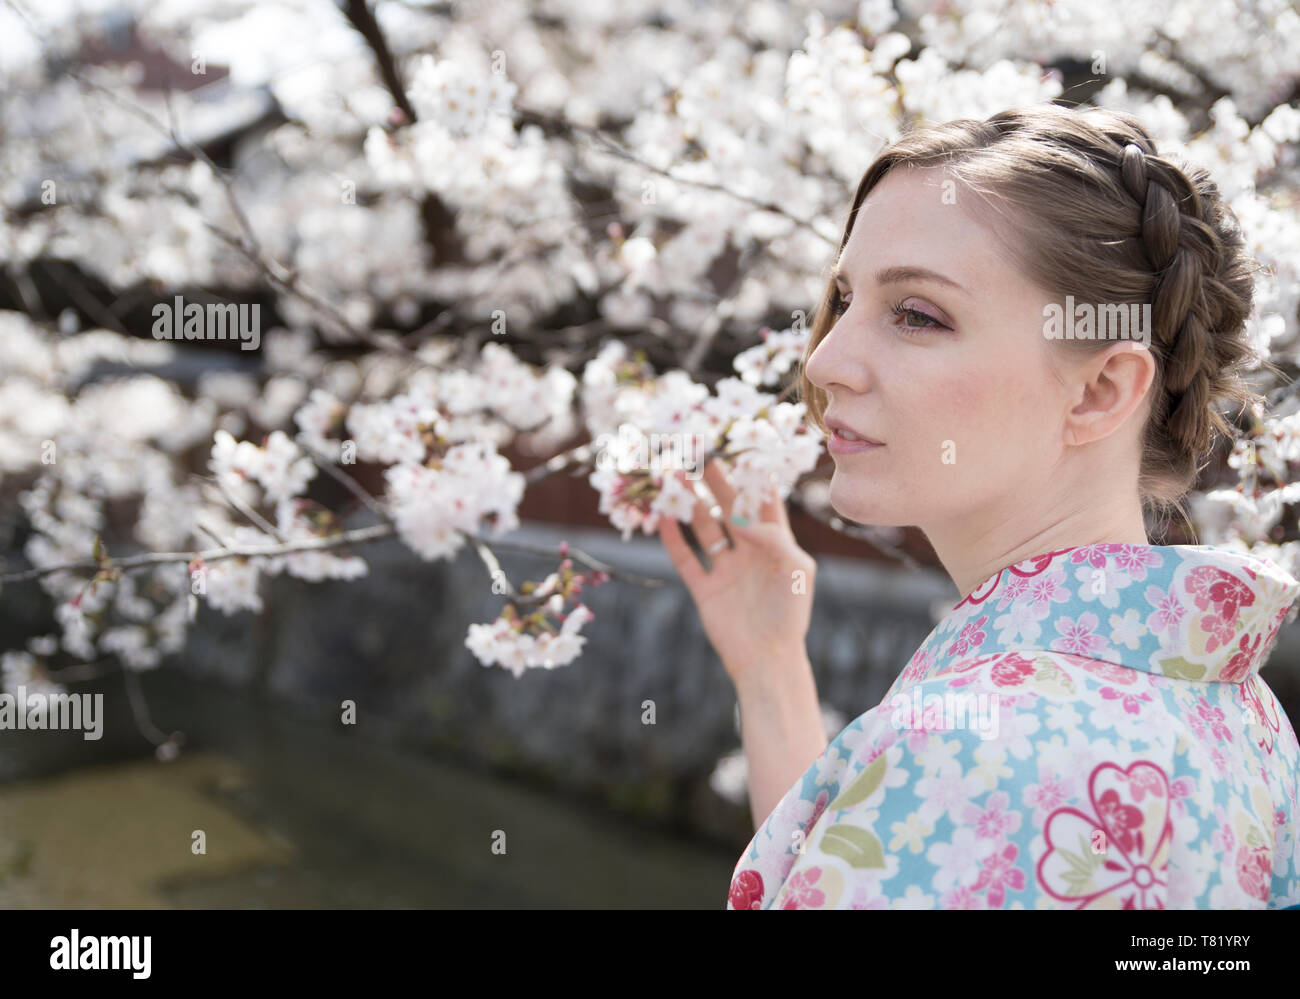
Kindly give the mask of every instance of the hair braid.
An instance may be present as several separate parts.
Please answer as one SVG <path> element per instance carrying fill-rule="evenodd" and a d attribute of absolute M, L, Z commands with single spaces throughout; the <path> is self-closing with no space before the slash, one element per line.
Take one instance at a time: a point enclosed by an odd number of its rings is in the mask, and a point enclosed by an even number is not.
<path fill-rule="evenodd" d="M 1215 187 L 1204 172 L 1196 168 L 1182 169 L 1128 140 L 1120 151 L 1119 174 L 1124 187 L 1139 205 L 1140 242 L 1155 276 L 1152 288 L 1152 339 L 1160 369 L 1160 398 L 1156 398 L 1152 414 L 1157 436 L 1165 436 L 1172 443 L 1189 480 L 1195 476 L 1212 449 L 1215 431 L 1231 436 L 1231 430 L 1211 403 L 1220 394 L 1231 394 L 1230 367 L 1244 355 L 1239 344 L 1214 335 L 1215 329 L 1232 328 L 1244 322 L 1250 306 L 1250 285 L 1227 288 L 1217 279 L 1228 253 L 1241 247 L 1240 233 L 1225 223 Z"/>

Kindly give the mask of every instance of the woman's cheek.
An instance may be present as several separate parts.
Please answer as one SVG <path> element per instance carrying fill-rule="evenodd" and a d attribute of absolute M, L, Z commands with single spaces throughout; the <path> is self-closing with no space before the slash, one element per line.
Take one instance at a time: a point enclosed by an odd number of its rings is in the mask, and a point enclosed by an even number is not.
<path fill-rule="evenodd" d="M 930 437 L 934 441 L 935 455 L 941 469 L 945 466 L 959 465 L 966 454 L 975 459 L 980 452 L 979 440 L 987 428 L 988 416 L 984 411 L 985 401 L 983 394 L 972 387 L 968 378 L 954 377 L 936 382 L 931 387 L 929 395 Z"/>
<path fill-rule="evenodd" d="M 940 486 L 945 483 L 970 500 L 994 491 L 997 483 L 1010 475 L 1021 459 L 1026 442 L 1026 422 L 1034 417 L 1022 411 L 1016 401 L 1022 395 L 1004 377 L 974 378 L 968 375 L 935 383 L 932 396 L 935 415 L 931 430 L 934 447 L 935 470 L 940 478 Z"/>

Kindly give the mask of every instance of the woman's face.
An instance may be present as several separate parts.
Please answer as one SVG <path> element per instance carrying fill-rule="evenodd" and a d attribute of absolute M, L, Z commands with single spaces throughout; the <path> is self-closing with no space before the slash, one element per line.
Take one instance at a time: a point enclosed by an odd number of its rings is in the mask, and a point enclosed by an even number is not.
<path fill-rule="evenodd" d="M 882 526 L 939 525 L 970 517 L 973 530 L 988 529 L 1036 496 L 1062 460 L 1066 387 L 1049 364 L 1050 341 L 1044 336 L 1044 308 L 1050 296 L 1030 284 L 1015 267 L 992 231 L 977 222 L 961 203 L 976 196 L 936 168 L 897 168 L 888 173 L 862 203 L 839 263 L 841 314 L 804 366 L 809 380 L 827 393 L 826 422 L 836 421 L 884 445 L 836 455 L 830 499 L 837 512 L 853 521 Z"/>

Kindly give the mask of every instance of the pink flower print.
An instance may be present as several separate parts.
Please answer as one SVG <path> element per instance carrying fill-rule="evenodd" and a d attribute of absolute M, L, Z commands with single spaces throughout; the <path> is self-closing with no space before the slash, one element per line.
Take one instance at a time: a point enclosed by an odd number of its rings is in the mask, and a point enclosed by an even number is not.
<path fill-rule="evenodd" d="M 1152 696 L 1145 693 L 1122 692 L 1108 686 L 1101 688 L 1100 693 L 1104 699 L 1120 701 L 1126 713 L 1136 715 L 1140 713 L 1140 701 L 1152 701 Z M 1137 800 L 1141 800 L 1139 795 Z"/>
<path fill-rule="evenodd" d="M 1066 617 L 1058 618 L 1054 625 L 1062 637 L 1052 641 L 1051 650 L 1092 657 L 1102 652 L 1106 646 L 1105 638 L 1095 633 L 1100 621 L 1091 611 L 1081 614 L 1076 621 Z"/>
<path fill-rule="evenodd" d="M 1249 896 L 1263 902 L 1267 902 L 1272 874 L 1272 860 L 1269 849 L 1265 846 L 1249 847 L 1242 845 L 1236 855 L 1236 871 L 1239 884 Z"/>
<path fill-rule="evenodd" d="M 1210 611 L 1199 619 L 1199 625 L 1210 636 L 1206 646 L 1207 652 L 1212 652 L 1221 645 L 1231 641 L 1235 633 L 1240 608 L 1254 603 L 1255 597 L 1246 583 L 1230 573 L 1212 566 L 1200 566 L 1190 572 L 1185 584 L 1198 609 Z"/>
<path fill-rule="evenodd" d="M 1031 597 L 1031 605 L 1036 611 L 1048 605 L 1052 602 L 1068 602 L 1071 595 L 1065 584 L 1065 577 L 1064 570 L 1058 568 L 1052 572 L 1033 577 L 1030 581 L 1029 590 Z"/>
<path fill-rule="evenodd" d="M 1164 794 L 1166 785 L 1159 773 L 1152 769 L 1141 769 L 1133 771 L 1130 775 L 1129 784 L 1133 802 L 1141 802 L 1145 794 L 1149 793 L 1154 797 L 1160 797 Z"/>
<path fill-rule="evenodd" d="M 1040 822 L 1042 813 L 1056 809 L 1071 796 L 1068 779 L 1060 778 L 1048 772 L 1040 771 L 1041 783 L 1028 785 L 1023 792 L 1023 803 L 1035 809 L 1034 822 Z"/>
<path fill-rule="evenodd" d="M 1001 908 L 1005 901 L 1006 890 L 1023 891 L 1026 885 L 1026 875 L 1015 865 L 1018 849 L 1014 843 L 1008 843 L 1000 852 L 996 852 L 984 861 L 984 865 L 974 887 L 975 892 L 986 889 L 990 908 Z"/>
<path fill-rule="evenodd" d="M 1276 827 L 1280 828 L 1286 825 L 1287 815 L 1285 809 L 1280 808 L 1275 812 L 1274 819 L 1274 823 Z"/>
<path fill-rule="evenodd" d="M 811 830 L 825 809 L 830 799 L 829 789 L 823 788 L 818 794 L 814 804 L 814 808 L 811 816 L 803 827 L 804 837 L 805 843 L 811 834 Z"/>
<path fill-rule="evenodd" d="M 1104 543 L 1095 545 L 1081 546 L 1073 550 L 1070 556 L 1071 563 L 1079 564 L 1085 562 L 1097 568 L 1103 568 L 1106 564 L 1106 556 L 1119 551 L 1122 545 L 1115 543 Z"/>
<path fill-rule="evenodd" d="M 1168 777 L 1156 763 L 1141 760 L 1124 769 L 1113 763 L 1099 764 L 1088 778 L 1092 816 L 1070 806 L 1054 810 L 1043 829 L 1048 848 L 1035 869 L 1038 882 L 1052 898 L 1077 903 L 1077 907 L 1164 909 L 1167 889 L 1167 869 L 1173 832 Z M 1102 844 L 1105 853 L 1093 854 L 1093 844 Z"/>
<path fill-rule="evenodd" d="M 1000 589 L 997 610 L 1003 610 L 1016 599 L 1030 591 L 1030 577 L 1012 576 L 1010 580 Z"/>
<path fill-rule="evenodd" d="M 1128 685 L 1134 684 L 1138 678 L 1138 671 L 1130 667 L 1126 667 L 1104 661 L 1089 659 L 1079 659 L 1078 665 L 1089 672 L 1113 684 Z"/>
<path fill-rule="evenodd" d="M 988 619 L 985 615 L 964 625 L 957 639 L 947 650 L 946 655 L 964 655 L 969 651 L 979 647 L 985 640 L 987 636 L 981 629 Z"/>
<path fill-rule="evenodd" d="M 994 662 L 990 675 L 994 684 L 1003 687 L 1018 686 L 1037 671 L 1031 660 L 1017 654 L 1011 654 Z"/>
<path fill-rule="evenodd" d="M 1278 612 L 1275 614 L 1273 622 L 1268 633 L 1263 640 L 1263 648 L 1266 650 L 1271 650 L 1275 639 L 1291 606 L 1292 605 L 1288 604 L 1280 608 Z"/>
<path fill-rule="evenodd" d="M 1147 628 L 1154 634 L 1167 632 L 1172 635 L 1176 633 L 1182 619 L 1187 610 L 1174 593 L 1155 586 L 1148 586 L 1144 595 L 1146 602 L 1157 609 L 1146 620 Z"/>
<path fill-rule="evenodd" d="M 1263 731 L 1257 744 L 1271 755 L 1274 744 L 1274 734 L 1281 731 L 1280 721 L 1275 710 L 1266 710 L 1264 701 L 1260 697 L 1257 687 L 1258 674 L 1250 674 L 1236 689 L 1240 690 L 1244 701 L 1254 717 L 1256 726 Z M 1273 707 L 1270 701 L 1269 709 Z"/>
<path fill-rule="evenodd" d="M 973 656 L 958 660 L 938 670 L 935 675 L 936 677 L 952 673 L 965 673 L 978 667 L 984 662 L 988 661 L 989 657 Z"/>
<path fill-rule="evenodd" d="M 974 828 L 976 835 L 981 838 L 992 839 L 999 839 L 1009 835 L 1019 829 L 1021 822 L 1021 813 L 1006 811 L 1010 800 L 1007 792 L 995 792 L 989 796 L 986 806 L 982 808 L 972 804 L 966 805 L 963 811 L 963 821 Z"/>
<path fill-rule="evenodd" d="M 1216 809 L 1216 816 L 1218 820 L 1218 826 L 1212 834 L 1211 843 L 1216 852 L 1225 853 L 1231 852 L 1235 846 L 1235 836 L 1229 821 L 1221 809 Z"/>
<path fill-rule="evenodd" d="M 902 683 L 907 684 L 919 680 L 925 676 L 934 661 L 933 655 L 928 649 L 918 650 L 918 651 L 903 672 Z"/>
<path fill-rule="evenodd" d="M 1186 814 L 1187 808 L 1187 799 L 1193 797 L 1195 786 L 1192 781 L 1186 778 L 1179 778 L 1170 784 L 1170 802 L 1177 807 L 1180 814 Z"/>
<path fill-rule="evenodd" d="M 1105 790 L 1094 804 L 1103 824 L 1111 833 L 1125 852 L 1131 852 L 1135 845 L 1135 837 L 1140 834 L 1140 827 L 1143 820 L 1143 812 L 1133 805 L 1125 803 L 1116 789 Z"/>
<path fill-rule="evenodd" d="M 944 910 L 983 909 L 982 900 L 973 888 L 966 886 L 959 886 L 945 893 L 941 898 L 941 905 Z"/>
<path fill-rule="evenodd" d="M 1238 649 L 1220 672 L 1218 679 L 1225 682 L 1240 683 L 1250 672 L 1264 637 L 1256 632 L 1253 644 L 1250 640 L 1250 635 L 1247 631 L 1241 635 L 1238 645 Z"/>
<path fill-rule="evenodd" d="M 1131 576 L 1135 580 L 1141 580 L 1146 578 L 1146 569 L 1160 567 L 1163 563 L 1163 558 L 1152 546 L 1144 545 L 1121 544 L 1115 558 L 1116 565 Z"/>
<path fill-rule="evenodd" d="M 729 903 L 731 908 L 737 910 L 751 910 L 760 909 L 763 895 L 763 884 L 761 875 L 755 870 L 745 870 L 736 875 L 731 884 L 729 895 Z"/>
<path fill-rule="evenodd" d="M 781 909 L 817 908 L 824 904 L 826 897 L 824 892 L 816 887 L 816 882 L 821 878 L 822 870 L 821 866 L 814 866 L 793 875 L 785 884 L 785 894 Z"/>
<path fill-rule="evenodd" d="M 856 884 L 849 908 L 853 910 L 888 910 L 890 906 L 888 900 L 879 893 L 875 886 L 868 882 L 861 882 Z"/>
<path fill-rule="evenodd" d="M 1210 749 L 1210 758 L 1218 775 L 1225 778 L 1229 772 L 1229 759 L 1226 753 L 1218 745 Z"/>
<path fill-rule="evenodd" d="M 1222 708 L 1210 705 L 1203 697 L 1199 697 L 1195 707 L 1197 718 L 1202 725 L 1207 728 L 1213 737 L 1220 742 L 1226 742 L 1231 740 L 1231 733 L 1225 723 L 1225 717 Z"/>

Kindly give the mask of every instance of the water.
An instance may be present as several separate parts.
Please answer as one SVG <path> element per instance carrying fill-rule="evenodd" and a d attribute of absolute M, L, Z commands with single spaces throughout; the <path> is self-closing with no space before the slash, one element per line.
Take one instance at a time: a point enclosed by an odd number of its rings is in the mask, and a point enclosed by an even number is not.
<path fill-rule="evenodd" d="M 147 676 L 148 703 L 156 721 L 186 732 L 187 748 L 170 764 L 147 758 L 118 759 L 0 786 L 0 907 L 139 908 L 488 908 L 723 908 L 738 849 L 684 840 L 614 816 L 595 806 L 365 738 L 354 729 L 307 722 L 272 704 L 248 701 L 168 670 Z M 81 740 L 78 733 L 5 733 L 7 746 L 17 739 Z M 205 837 L 206 853 L 193 852 L 196 830 Z M 505 854 L 491 850 L 504 833 Z M 95 742 L 75 749 L 95 755 Z"/>

